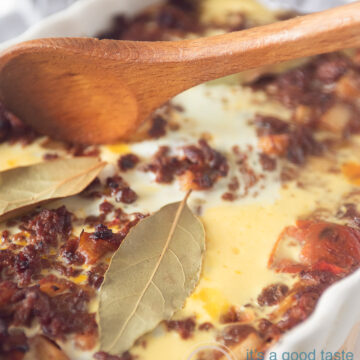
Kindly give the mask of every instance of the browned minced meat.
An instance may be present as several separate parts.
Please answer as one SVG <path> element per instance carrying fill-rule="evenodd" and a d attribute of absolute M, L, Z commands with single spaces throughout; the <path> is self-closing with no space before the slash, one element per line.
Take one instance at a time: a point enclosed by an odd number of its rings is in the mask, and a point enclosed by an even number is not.
<path fill-rule="evenodd" d="M 299 288 L 294 294 L 295 304 L 288 309 L 285 313 L 281 320 L 276 324 L 281 330 L 285 331 L 290 329 L 301 322 L 307 319 L 314 309 L 320 297 L 323 292 L 327 287 L 327 285 L 321 284 L 314 285 L 304 285 Z"/>
<path fill-rule="evenodd" d="M 137 155 L 133 154 L 129 153 L 131 154 L 127 154 L 120 157 L 118 161 L 118 166 L 120 169 L 120 170 L 125 172 L 125 171 L 133 169 L 138 163 L 140 159 L 139 158 Z"/>
<path fill-rule="evenodd" d="M 109 177 L 106 182 L 106 183 L 111 195 L 114 196 L 116 201 L 118 202 L 122 202 L 128 204 L 135 202 L 137 198 L 137 194 L 132 190 L 122 177 L 115 175 L 117 176 Z"/>
<path fill-rule="evenodd" d="M 63 259 L 66 263 L 76 265 L 80 265 L 84 264 L 85 260 L 84 256 L 80 253 L 77 251 L 79 246 L 79 238 L 75 237 L 73 238 L 69 238 L 65 243 L 65 244 L 61 246 L 60 250 L 60 254 Z"/>
<path fill-rule="evenodd" d="M 198 329 L 201 331 L 209 331 L 214 328 L 214 325 L 213 324 L 209 322 L 207 322 L 200 324 L 198 327 Z"/>
<path fill-rule="evenodd" d="M 87 198 L 100 198 L 103 196 L 104 190 L 101 186 L 101 183 L 99 178 L 95 178 L 80 194 L 80 196 Z"/>
<path fill-rule="evenodd" d="M 94 315 L 87 312 L 87 304 L 92 295 L 92 289 L 87 289 L 53 276 L 47 280 L 53 284 L 51 290 L 55 295 L 58 284 L 66 288 L 66 292 L 62 292 L 57 295 L 51 296 L 39 285 L 44 281 L 44 277 L 41 273 L 42 269 L 57 269 L 55 256 L 50 255 L 51 250 L 58 249 L 61 244 L 66 242 L 69 237 L 71 229 L 71 214 L 63 207 L 56 210 L 49 210 L 45 209 L 28 220 L 23 221 L 22 227 L 29 235 L 28 244 L 19 251 L 15 252 L 9 249 L 0 251 L 0 321 L 2 325 L 1 336 L 6 337 L 6 343 L 11 344 L 16 340 L 8 329 L 11 325 L 20 326 L 30 326 L 33 320 L 37 319 L 45 335 L 54 338 L 62 338 L 65 334 L 75 332 L 87 333 L 96 331 L 96 325 Z M 14 349 L 0 349 L 0 355 Z"/>
<path fill-rule="evenodd" d="M 91 270 L 87 272 L 88 278 L 88 284 L 93 287 L 97 289 L 100 288 L 101 285 L 104 279 L 104 275 L 108 267 L 108 265 L 101 263 L 93 267 L 92 268 Z"/>
<path fill-rule="evenodd" d="M 352 203 L 345 203 L 347 204 L 343 204 L 336 214 L 337 217 L 341 219 L 349 219 L 355 221 L 360 220 L 360 213 L 357 209 L 357 205 Z"/>
<path fill-rule="evenodd" d="M 181 338 L 186 339 L 190 338 L 193 334 L 196 328 L 196 323 L 194 317 L 190 317 L 182 320 L 176 320 L 166 321 L 165 323 L 168 331 L 177 331 L 181 337 Z"/>
<path fill-rule="evenodd" d="M 32 243 L 36 249 L 42 251 L 47 246 L 57 246 L 58 242 L 66 240 L 71 233 L 72 229 L 71 213 L 68 212 L 64 206 L 63 206 L 56 210 L 43 209 L 38 215 L 26 222 L 20 228 L 28 232 L 32 235 Z"/>
<path fill-rule="evenodd" d="M 190 174 L 191 180 L 189 185 L 197 190 L 210 189 L 219 178 L 227 176 L 229 168 L 226 158 L 219 152 L 211 148 L 205 140 L 199 140 L 198 145 L 190 145 L 183 148 L 183 155 L 179 156 L 171 156 L 169 147 L 162 146 L 155 155 L 153 161 L 145 166 L 143 170 L 153 172 L 156 176 L 156 181 L 160 183 L 171 183 L 175 177 L 184 175 L 186 173 Z"/>
<path fill-rule="evenodd" d="M 238 309 L 238 308 L 234 306 L 230 306 L 230 308 L 224 313 L 220 316 L 220 323 L 224 324 L 237 323 L 241 323 L 248 322 L 249 320 L 249 315 L 246 311 L 242 311 Z"/>
<path fill-rule="evenodd" d="M 113 205 L 107 201 L 105 201 L 99 205 L 99 209 L 101 213 L 106 214 L 107 214 L 113 211 L 114 209 L 114 205 Z"/>
<path fill-rule="evenodd" d="M 281 135 L 285 136 L 287 140 L 287 144 L 284 150 L 286 158 L 291 162 L 297 165 L 300 165 L 304 163 L 308 155 L 319 155 L 322 153 L 323 147 L 319 142 L 317 142 L 313 136 L 313 130 L 306 126 L 294 123 L 289 123 L 277 118 L 270 116 L 257 115 L 254 122 L 257 128 L 258 136 L 262 137 L 274 135 Z"/>
<path fill-rule="evenodd" d="M 106 218 L 106 214 L 104 213 L 99 214 L 101 215 L 90 215 L 85 218 L 84 221 L 85 224 L 90 226 L 94 227 L 99 224 L 102 223 L 104 223 Z"/>
<path fill-rule="evenodd" d="M 287 286 L 283 284 L 272 284 L 263 289 L 261 293 L 258 297 L 257 300 L 260 306 L 272 306 L 277 304 L 282 301 L 287 294 L 289 290 L 288 286 Z"/>
<path fill-rule="evenodd" d="M 71 234 L 72 228 L 72 214 L 67 211 L 65 207 L 54 210 L 44 209 L 24 218 L 20 226 L 22 232 L 13 235 L 7 231 L 3 232 L 2 236 L 10 246 L 4 250 L 0 250 L 0 356 L 13 356 L 14 351 L 27 352 L 27 341 L 23 334 L 10 330 L 11 326 L 30 326 L 36 319 L 41 327 L 43 334 L 53 340 L 62 339 L 72 333 L 95 336 L 98 332 L 94 314 L 88 312 L 88 303 L 102 283 L 104 274 L 108 266 L 100 261 L 94 263 L 87 272 L 88 278 L 88 285 L 78 285 L 61 277 L 75 277 L 81 274 L 83 270 L 72 267 L 84 263 L 89 256 L 110 253 L 116 250 L 128 232 L 144 215 L 140 214 L 127 214 L 122 211 L 115 211 L 115 218 L 110 221 L 120 227 L 120 231 L 115 233 L 103 224 L 97 225 L 93 233 L 86 233 L 87 238 L 85 242 L 81 242 L 84 231 L 79 239 Z M 11 242 L 14 237 L 28 242 L 26 246 L 14 246 Z M 51 269 L 53 273 L 58 275 L 42 275 L 44 269 Z M 104 205 L 104 210 L 108 212 L 108 206 Z"/>
<path fill-rule="evenodd" d="M 276 164 L 276 159 L 266 154 L 262 153 L 260 154 L 259 155 L 259 160 L 263 170 L 266 171 L 274 171 L 276 168 L 277 162 Z"/>
<path fill-rule="evenodd" d="M 347 88 L 346 91 L 350 92 L 350 96 L 343 94 L 339 90 L 339 85 L 345 76 L 352 78 L 354 83 L 359 82 L 360 76 L 360 67 L 351 59 L 344 54 L 336 53 L 319 56 L 302 66 L 279 75 L 262 78 L 250 86 L 263 89 L 270 95 L 292 110 L 293 118 L 294 121 L 299 121 L 297 111 L 302 107 L 307 110 L 305 119 L 300 119 L 300 122 L 305 122 L 308 127 L 316 130 L 321 123 L 321 116 L 331 107 L 336 103 L 344 105 L 351 109 L 352 115 L 350 120 L 343 131 L 345 135 L 356 131 L 360 131 L 360 110 L 354 101 L 354 96 L 351 95 L 351 89 Z M 360 83 L 358 83 L 356 88 L 360 89 Z"/>
<path fill-rule="evenodd" d="M 25 334 L 21 331 L 12 329 L 8 331 L 5 321 L 0 319 L 0 354 L 12 355 L 17 352 L 22 353 L 26 352 L 29 348 Z M 13 359 L 10 356 L 9 359 Z M 0 286 L 1 288 L 1 283 Z"/>
<path fill-rule="evenodd" d="M 256 89 L 263 89 L 273 98 L 277 100 L 291 110 L 291 122 L 285 122 L 274 117 L 264 116 L 259 116 L 255 119 L 255 123 L 258 128 L 259 145 L 267 155 L 283 156 L 296 165 L 300 165 L 304 163 L 308 155 L 318 155 L 328 147 L 335 146 L 342 143 L 349 135 L 360 132 L 360 108 L 357 101 L 360 91 L 360 68 L 355 59 L 339 53 L 334 53 L 316 57 L 302 66 L 278 75 L 267 75 L 250 85 Z M 314 134 L 320 131 L 328 131 L 334 135 L 329 142 L 325 140 L 321 143 L 315 140 Z M 277 152 L 270 148 L 272 144 L 274 148 L 278 145 Z M 341 116 L 341 121 L 337 122 L 336 116 Z"/>
<path fill-rule="evenodd" d="M 67 144 L 66 145 L 66 149 L 68 153 L 76 157 L 86 156 L 90 156 L 97 157 L 100 155 L 100 150 L 98 146 L 94 145 L 78 144 L 69 143 Z"/>
<path fill-rule="evenodd" d="M 114 18 L 112 28 L 108 31 L 97 36 L 102 39 L 116 39 L 129 40 L 152 41 L 170 40 L 174 37 L 184 37 L 188 32 L 202 33 L 202 28 L 200 24 L 197 10 L 199 1 L 189 0 L 168 0 L 167 3 L 153 8 L 151 10 L 145 11 L 132 18 L 121 15 Z"/>
<path fill-rule="evenodd" d="M 1 336 L 6 338 L 5 344 L 13 342 L 12 335 L 8 329 L 10 325 L 19 326 L 30 326 L 35 319 L 39 322 L 43 333 L 50 338 L 61 338 L 66 334 L 75 332 L 78 333 L 93 333 L 97 331 L 95 319 L 95 315 L 87 313 L 87 304 L 91 296 L 91 292 L 85 290 L 71 283 L 67 282 L 65 292 L 55 296 L 51 296 L 40 290 L 40 285 L 35 285 L 23 288 L 19 288 L 14 282 L 4 280 L 0 282 L 0 321 L 3 325 L 0 337 Z M 5 349 L 0 347 L 0 355 L 14 349 Z M 54 286 L 53 291 L 55 292 L 58 288 Z M 58 284 L 63 280 L 57 279 Z"/>
<path fill-rule="evenodd" d="M 282 331 L 278 326 L 267 319 L 261 319 L 258 324 L 258 330 L 261 336 L 264 340 L 266 343 L 270 343 L 274 340 L 278 339 L 282 333 Z"/>
<path fill-rule="evenodd" d="M 257 332 L 253 326 L 245 324 L 238 324 L 234 325 L 230 325 L 225 327 L 222 331 L 217 337 L 217 340 L 222 342 L 224 345 L 228 346 L 232 346 L 237 344 L 241 342 L 245 339 L 252 333 L 257 333 Z"/>
<path fill-rule="evenodd" d="M 322 286 L 328 286 L 332 284 L 341 278 L 341 276 L 333 274 L 333 273 L 329 271 L 313 270 L 309 270 L 305 271 L 305 270 L 300 272 L 300 277 L 301 279 L 313 284 L 319 284 Z"/>
<path fill-rule="evenodd" d="M 38 277 L 42 269 L 49 266 L 48 262 L 41 256 L 49 253 L 50 247 L 56 247 L 60 241 L 65 242 L 69 235 L 71 230 L 71 217 L 64 207 L 55 210 L 44 210 L 30 220 L 24 222 L 21 227 L 30 234 L 28 245 L 24 246 L 20 251 L 14 252 L 10 248 L 0 251 L 0 274 L 2 280 L 15 280 L 21 286 L 29 285 L 32 281 Z"/>
<path fill-rule="evenodd" d="M 206 30 L 215 29 L 225 30 L 227 32 L 238 31 L 256 25 L 249 21 L 244 13 L 231 13 L 225 21 L 220 23 L 216 21 L 205 23 L 201 21 L 201 0 L 167 0 L 165 3 L 158 6 L 154 6 L 147 10 L 132 18 L 121 15 L 114 17 L 112 27 L 107 31 L 102 33 L 97 37 L 104 39 L 138 40 L 143 41 L 159 41 L 179 39 L 185 37 L 190 33 L 194 33 L 199 36 L 203 36 Z"/>
<path fill-rule="evenodd" d="M 346 56 L 336 53 L 316 57 L 308 63 L 302 66 L 279 75 L 269 76 L 261 78 L 251 85 L 256 88 L 262 88 L 289 108 L 293 108 L 301 104 L 306 105 L 313 106 L 322 111 L 332 104 L 335 94 L 329 89 L 328 85 L 335 83 L 352 65 L 350 61 Z"/>
<path fill-rule="evenodd" d="M 150 129 L 148 131 L 148 135 L 152 138 L 158 139 L 166 134 L 166 129 L 167 121 L 162 117 L 163 116 L 157 115 L 153 117 L 151 121 L 152 121 Z"/>
<path fill-rule="evenodd" d="M 224 192 L 226 193 L 222 194 L 222 199 L 225 201 L 235 201 L 238 197 L 235 193 L 231 192 Z"/>
<path fill-rule="evenodd" d="M 153 161 L 145 166 L 143 167 L 144 171 L 149 171 L 153 172 L 156 176 L 156 181 L 160 183 L 171 183 L 174 179 L 176 175 L 180 175 L 184 173 L 183 165 L 180 159 L 174 156 L 170 156 L 170 147 L 166 146 L 160 146 L 158 150 L 154 156 Z"/>
<path fill-rule="evenodd" d="M 238 190 L 240 186 L 240 183 L 238 178 L 234 176 L 235 177 L 232 177 L 228 185 L 228 187 L 229 191 L 234 192 Z"/>
<path fill-rule="evenodd" d="M 26 125 L 19 119 L 15 116 L 6 110 L 0 102 L 0 143 L 8 141 L 11 143 L 19 142 L 24 145 L 32 143 L 38 136 L 36 132 Z"/>

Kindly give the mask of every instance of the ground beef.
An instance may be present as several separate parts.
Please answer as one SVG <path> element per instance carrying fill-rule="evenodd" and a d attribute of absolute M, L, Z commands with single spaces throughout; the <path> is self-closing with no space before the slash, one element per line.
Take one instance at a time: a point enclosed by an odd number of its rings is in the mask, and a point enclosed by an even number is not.
<path fill-rule="evenodd" d="M 88 278 L 88 284 L 93 287 L 97 289 L 100 288 L 101 285 L 104 279 L 104 275 L 108 267 L 108 265 L 101 263 L 91 268 L 91 270 L 87 272 Z"/>
<path fill-rule="evenodd" d="M 113 21 L 112 28 L 108 31 L 98 35 L 99 38 L 104 39 L 139 40 L 142 41 L 162 41 L 180 37 L 185 37 L 187 33 L 192 32 L 200 33 L 203 31 L 198 17 L 197 6 L 198 1 L 191 1 L 169 0 L 166 4 L 162 4 L 140 14 L 132 18 L 126 17 L 122 15 L 116 17 Z"/>
<path fill-rule="evenodd" d="M 266 171 L 274 171 L 276 168 L 277 163 L 275 158 L 269 156 L 269 155 L 261 153 L 260 155 L 259 153 L 259 160 L 263 170 Z"/>
<path fill-rule="evenodd" d="M 2 319 L 5 319 L 7 326 L 12 324 L 16 326 L 29 326 L 36 318 L 42 329 L 43 333 L 51 338 L 61 338 L 66 334 L 77 332 L 87 333 L 96 331 L 95 315 L 87 313 L 87 304 L 90 298 L 90 294 L 76 285 L 66 281 L 66 292 L 53 297 L 42 291 L 40 285 L 36 285 L 25 288 L 20 288 L 13 284 L 11 298 L 5 301 L 0 304 L 0 312 Z M 9 287 L 8 283 L 1 282 L 0 288 Z M 57 283 L 61 283 L 62 279 L 56 279 Z M 52 276 L 52 281 L 57 277 Z M 3 318 L 3 314 L 7 315 Z"/>
<path fill-rule="evenodd" d="M 64 206 L 56 210 L 43 209 L 37 216 L 22 225 L 22 229 L 30 233 L 32 238 L 32 241 L 36 249 L 41 251 L 48 246 L 56 246 L 60 240 L 65 241 L 70 236 L 72 228 L 71 218 L 72 214 L 68 212 Z"/>
<path fill-rule="evenodd" d="M 259 296 L 258 296 L 257 300 L 260 306 L 271 306 L 275 305 L 279 303 L 284 299 L 287 294 L 289 290 L 289 289 L 286 285 L 282 284 L 272 284 L 263 289 L 263 290 Z"/>
<path fill-rule="evenodd" d="M 277 339 L 281 336 L 283 332 L 282 331 L 277 325 L 266 319 L 261 319 L 258 325 L 258 329 L 261 335 L 265 342 L 270 343 Z"/>
<path fill-rule="evenodd" d="M 138 156 L 134 154 L 127 154 L 122 156 L 121 156 L 119 160 L 118 161 L 118 166 L 120 169 L 120 170 L 125 172 L 126 171 L 132 169 L 138 164 L 139 160 L 140 160 Z"/>
<path fill-rule="evenodd" d="M 232 346 L 242 342 L 244 340 L 252 333 L 256 333 L 257 332 L 253 326 L 249 325 L 242 325 L 236 324 L 238 325 L 230 325 L 224 328 L 224 330 L 218 335 L 217 340 L 223 343 L 227 346 Z"/>
<path fill-rule="evenodd" d="M 21 224 L 22 232 L 13 235 L 6 231 L 2 233 L 2 237 L 11 244 L 13 239 L 28 242 L 26 246 L 14 245 L 0 251 L 0 344 L 4 338 L 7 344 L 6 349 L 0 345 L 0 355 L 13 356 L 15 351 L 27 351 L 27 344 L 22 335 L 12 333 L 9 329 L 12 326 L 30 326 L 35 319 L 40 324 L 43 334 L 53 340 L 63 339 L 70 334 L 81 334 L 97 337 L 97 327 L 94 314 L 88 312 L 88 303 L 94 295 L 94 291 L 100 287 L 108 264 L 94 261 L 87 272 L 88 284 L 79 284 L 66 280 L 62 277 L 76 277 L 82 274 L 82 269 L 76 268 L 71 265 L 82 265 L 94 256 L 96 261 L 102 254 L 114 252 L 128 232 L 144 215 L 137 213 L 129 215 L 118 209 L 114 210 L 115 220 L 110 220 L 120 228 L 119 232 L 115 233 L 104 224 L 97 225 L 92 233 L 83 232 L 79 238 L 71 234 L 72 228 L 72 216 L 64 207 L 54 210 L 44 209 L 28 216 L 23 219 Z M 50 269 L 59 275 L 43 275 L 43 269 Z M 103 206 L 104 210 L 109 211 L 108 206 Z"/>
<path fill-rule="evenodd" d="M 7 140 L 10 135 L 11 129 L 10 121 L 8 119 L 4 108 L 0 103 L 0 143 L 1 143 Z"/>
<path fill-rule="evenodd" d="M 335 94 L 329 90 L 328 85 L 335 83 L 347 71 L 353 67 L 349 59 L 345 55 L 334 53 L 319 56 L 302 66 L 288 71 L 282 74 L 264 79 L 260 79 L 251 85 L 258 89 L 259 87 L 265 90 L 271 96 L 275 98 L 289 108 L 294 108 L 299 105 L 306 105 L 311 106 L 323 111 L 332 104 Z"/>
<path fill-rule="evenodd" d="M 110 192 L 111 195 L 115 197 L 115 201 L 118 202 L 122 202 L 128 204 L 135 202 L 137 199 L 137 195 L 129 186 L 122 177 L 118 176 L 108 177 L 106 183 L 107 183 L 107 187 Z"/>
<path fill-rule="evenodd" d="M 257 115 L 254 121 L 260 141 L 260 146 L 264 153 L 260 155 L 260 159 L 261 163 L 271 169 L 276 165 L 270 155 L 279 155 L 284 157 L 292 163 L 298 165 L 304 164 L 308 155 L 320 155 L 322 152 L 324 147 L 321 143 L 315 140 L 312 129 L 303 125 L 294 123 L 290 123 L 274 117 L 259 115 Z"/>
<path fill-rule="evenodd" d="M 113 231 L 102 224 L 100 224 L 96 226 L 95 231 L 90 237 L 96 240 L 104 240 L 111 241 L 114 237 Z"/>
<path fill-rule="evenodd" d="M 151 121 L 152 121 L 150 129 L 148 131 L 148 135 L 152 138 L 158 139 L 159 138 L 165 135 L 166 135 L 166 129 L 167 121 L 162 116 L 158 115 L 157 115 L 153 117 Z"/>
<path fill-rule="evenodd" d="M 105 215 L 108 214 L 114 210 L 114 205 L 113 205 L 107 201 L 105 201 L 99 205 L 99 209 L 101 213 Z"/>
<path fill-rule="evenodd" d="M 360 213 L 357 208 L 357 205 L 352 203 L 344 203 L 346 204 L 342 204 L 337 213 L 336 216 L 341 219 L 348 219 L 353 220 L 360 219 Z"/>
<path fill-rule="evenodd" d="M 289 133 L 290 129 L 290 124 L 287 122 L 273 116 L 267 116 L 258 114 L 254 119 L 254 123 L 256 127 L 258 136 L 274 135 L 281 134 L 285 134 Z"/>
<path fill-rule="evenodd" d="M 69 264 L 79 265 L 83 265 L 85 261 L 85 259 L 83 255 L 78 252 L 79 240 L 77 237 L 73 237 L 69 239 L 68 239 L 64 245 L 60 248 L 60 254 L 65 261 Z"/>
<path fill-rule="evenodd" d="M 175 177 L 182 177 L 184 188 L 191 188 L 197 190 L 203 190 L 211 188 L 219 178 L 227 176 L 229 168 L 227 161 L 224 155 L 210 147 L 205 140 L 199 140 L 198 145 L 190 145 L 182 148 L 183 155 L 174 156 L 170 155 L 171 148 L 162 146 L 155 155 L 152 162 L 144 167 L 143 170 L 153 172 L 156 176 L 156 181 L 160 183 L 171 183 Z"/>
<path fill-rule="evenodd" d="M 165 322 L 167 330 L 170 331 L 177 331 L 181 337 L 183 339 L 187 339 L 191 337 L 196 328 L 196 323 L 194 318 L 190 317 L 189 318 L 182 320 L 175 320 L 167 321 Z"/>
<path fill-rule="evenodd" d="M 23 146 L 31 143 L 39 136 L 36 132 L 26 125 L 19 119 L 11 113 L 7 111 L 0 102 L 0 143 L 7 141 L 11 143 L 15 143 L 20 142 Z"/>

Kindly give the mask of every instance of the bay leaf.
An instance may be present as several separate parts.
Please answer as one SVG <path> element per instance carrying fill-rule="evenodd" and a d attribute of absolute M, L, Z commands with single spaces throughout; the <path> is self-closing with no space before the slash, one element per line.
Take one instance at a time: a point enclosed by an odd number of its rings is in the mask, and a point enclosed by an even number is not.
<path fill-rule="evenodd" d="M 167 205 L 151 216 L 144 219 L 135 227 L 130 232 L 112 258 L 111 262 L 100 290 L 100 299 L 98 315 L 100 328 L 100 347 L 102 351 L 118 355 L 129 349 L 139 337 L 153 329 L 163 320 L 169 320 L 175 311 L 181 309 L 186 299 L 193 291 L 199 280 L 203 256 L 205 249 L 205 235 L 202 223 L 193 214 L 186 204 L 187 196 L 183 201 Z"/>
<path fill-rule="evenodd" d="M 93 181 L 106 164 L 93 157 L 76 157 L 78 158 L 60 159 L 12 169 L 0 172 L 0 220 L 4 220 L 38 204 L 51 200 L 74 195 L 80 192 Z"/>

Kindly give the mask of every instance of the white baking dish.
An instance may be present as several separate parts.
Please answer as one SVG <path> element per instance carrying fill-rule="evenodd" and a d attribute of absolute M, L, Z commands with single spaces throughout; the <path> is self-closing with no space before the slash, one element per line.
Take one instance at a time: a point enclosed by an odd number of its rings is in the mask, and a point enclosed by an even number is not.
<path fill-rule="evenodd" d="M 331 287 L 322 296 L 313 315 L 306 321 L 284 336 L 272 351 L 278 354 L 277 359 L 282 359 L 282 355 L 288 352 L 309 352 L 315 349 L 321 360 L 320 351 L 336 352 L 340 349 L 354 353 L 354 359 L 360 358 L 360 342 L 358 338 L 360 323 L 360 271 L 357 272 Z M 158 2 L 158 0 L 80 0 L 66 10 L 42 21 L 14 40 L 0 44 L 0 48 L 5 48 L 13 43 L 43 37 L 72 36 L 92 36 L 106 28 L 115 14 L 122 13 L 132 15 L 148 5 Z M 297 360 L 296 354 L 288 359 Z M 185 360 L 187 355 L 183 354 Z"/>

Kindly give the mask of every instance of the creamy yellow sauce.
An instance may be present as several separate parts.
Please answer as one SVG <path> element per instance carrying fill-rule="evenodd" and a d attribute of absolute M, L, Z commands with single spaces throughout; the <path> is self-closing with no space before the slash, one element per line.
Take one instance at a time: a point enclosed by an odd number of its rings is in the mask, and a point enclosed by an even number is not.
<path fill-rule="evenodd" d="M 334 209 L 342 197 L 356 187 L 360 158 L 360 139 L 355 137 L 350 145 L 325 158 L 312 158 L 302 170 L 297 180 L 282 187 L 279 180 L 279 171 L 268 175 L 261 188 L 257 188 L 259 196 L 243 198 L 231 203 L 226 203 L 220 199 L 228 182 L 220 181 L 213 190 L 204 193 L 195 191 L 189 202 L 194 208 L 199 202 L 205 207 L 202 217 L 206 232 L 206 251 L 201 279 L 193 295 L 187 299 L 184 308 L 175 314 L 174 319 L 181 319 L 195 315 L 197 324 L 210 322 L 221 328 L 219 318 L 232 306 L 240 308 L 249 303 L 256 304 L 256 298 L 265 286 L 278 282 L 291 285 L 296 279 L 289 275 L 276 273 L 266 268 L 270 253 L 280 233 L 286 226 L 293 225 L 295 220 L 321 207 Z M 177 117 L 183 125 L 180 130 L 158 140 L 150 140 L 130 145 L 121 144 L 102 147 L 102 158 L 110 163 L 101 175 L 103 179 L 112 174 L 119 155 L 132 151 L 140 155 L 144 162 L 148 161 L 159 145 L 193 143 L 206 131 L 212 135 L 211 143 L 231 158 L 231 147 L 235 144 L 256 146 L 257 140 L 254 129 L 246 123 L 258 112 L 281 116 L 284 120 L 289 117 L 288 111 L 279 105 L 269 102 L 264 106 L 265 98 L 263 94 L 217 84 L 213 86 L 203 85 L 178 96 L 176 102 L 188 109 Z M 132 354 L 139 355 L 139 360 L 162 359 L 165 351 L 167 358 L 174 360 L 184 360 L 198 345 L 215 342 L 214 331 L 196 331 L 191 339 L 184 340 L 175 332 L 167 332 L 162 325 L 144 337 L 146 347 L 139 345 L 131 349 Z M 155 183 L 149 174 L 136 170 L 125 174 L 125 178 L 139 195 L 139 201 L 126 207 L 125 211 L 156 211 L 164 204 L 181 199 L 184 195 L 177 182 L 171 185 L 160 185 Z M 47 151 L 40 146 L 40 141 L 27 147 L 0 145 L 0 170 L 42 161 L 42 155 Z M 95 214 L 100 201 L 88 200 L 74 197 L 51 203 L 50 208 L 64 204 L 79 216 Z M 75 350 L 71 341 L 62 345 L 73 360 L 88 359 L 90 354 Z M 86 280 L 83 275 L 73 279 L 76 284 Z M 78 235 L 83 228 L 79 226 L 74 232 Z M 92 303 L 92 311 L 96 310 L 96 301 Z M 297 186 L 296 181 L 302 181 L 302 187 Z M 240 90 L 244 96 L 239 97 Z M 228 101 L 223 102 L 224 95 Z"/>
<path fill-rule="evenodd" d="M 232 306 L 240 308 L 249 303 L 256 304 L 257 297 L 263 288 L 273 283 L 280 282 L 290 285 L 296 280 L 292 275 L 275 273 L 267 268 L 270 253 L 280 233 L 286 226 L 293 225 L 297 219 L 321 207 L 333 209 L 343 196 L 360 184 L 360 139 L 356 138 L 348 147 L 339 150 L 337 156 L 326 159 L 311 158 L 297 180 L 303 181 L 304 187 L 298 187 L 295 180 L 282 187 L 279 178 L 281 163 L 276 172 L 270 173 L 251 191 L 259 193 L 257 197 L 249 196 L 228 204 L 221 200 L 221 194 L 225 191 L 228 180 L 222 180 L 210 191 L 193 193 L 188 203 L 193 208 L 200 204 L 205 208 L 201 217 L 206 231 L 206 251 L 201 279 L 194 293 L 187 300 L 183 309 L 176 313 L 174 319 L 181 319 L 195 315 L 197 324 L 210 322 L 221 328 L 218 318 Z M 253 127 L 247 123 L 257 113 L 272 115 L 288 120 L 291 112 L 277 103 L 269 101 L 262 92 L 255 93 L 238 85 L 228 85 L 228 80 L 222 80 L 210 85 L 201 85 L 178 96 L 174 102 L 185 107 L 185 112 L 177 114 L 175 119 L 181 126 L 179 131 L 171 132 L 164 138 L 129 145 L 119 144 L 102 147 L 102 158 L 109 163 L 101 175 L 102 180 L 114 173 L 117 159 L 122 154 L 133 152 L 139 155 L 144 163 L 148 161 L 160 145 L 180 146 L 196 142 L 205 133 L 212 135 L 210 144 L 227 155 L 231 164 L 231 149 L 233 145 L 250 146 L 256 147 L 258 141 Z M 214 331 L 196 331 L 191 339 L 184 340 L 175 332 L 168 332 L 160 325 L 157 329 L 143 337 L 144 343 L 129 350 L 141 360 L 156 360 L 160 359 L 185 360 L 197 346 L 214 342 Z M 171 185 L 160 185 L 154 182 L 153 175 L 136 170 L 124 174 L 124 178 L 139 195 L 139 201 L 124 207 L 126 211 L 154 212 L 167 203 L 181 200 L 184 195 L 177 181 Z M 244 12 L 250 15 L 255 23 L 267 23 L 275 21 L 275 15 L 254 1 L 222 0 L 207 0 L 204 4 L 204 21 L 215 20 L 222 21 L 230 11 Z M 39 141 L 27 147 L 0 145 L 0 171 L 41 161 L 44 153 L 49 152 L 41 147 Z M 101 200 L 87 200 L 73 197 L 48 205 L 52 207 L 64 204 L 78 216 L 95 215 Z M 92 355 L 74 349 L 72 342 L 61 344 L 72 360 L 89 359 Z M 85 281 L 84 274 L 71 280 L 79 284 Z M 257 171 L 261 169 L 255 154 L 252 162 Z M 338 172 L 326 172 L 330 167 L 335 168 Z M 92 310 L 96 310 L 96 300 L 91 304 Z M 74 232 L 78 235 L 82 229 L 81 225 Z M 351 168 L 345 164 L 356 164 Z"/>
<path fill-rule="evenodd" d="M 281 232 L 286 226 L 294 225 L 296 219 L 310 213 L 320 207 L 324 207 L 331 210 L 336 208 L 343 196 L 355 188 L 343 173 L 329 173 L 324 170 L 335 166 L 340 171 L 342 161 L 348 159 L 360 163 L 360 152 L 350 152 L 360 145 L 360 138 L 352 146 L 339 151 L 337 160 L 331 157 L 327 159 L 311 159 L 303 171 L 298 180 L 308 181 L 304 188 L 299 188 L 294 181 L 280 191 L 277 198 L 274 202 L 241 206 L 232 206 L 224 205 L 208 209 L 202 217 L 205 226 L 207 237 L 207 249 L 204 262 L 203 274 L 195 293 L 188 299 L 184 308 L 175 317 L 180 318 L 196 314 L 198 323 L 209 321 L 217 324 L 220 315 L 231 305 L 236 305 L 240 307 L 248 303 L 256 303 L 256 298 L 264 287 L 273 283 L 280 282 L 290 285 L 296 280 L 289 275 L 276 273 L 267 268 L 267 263 L 276 240 Z M 214 342 L 213 332 L 205 333 L 198 331 L 191 340 L 184 341 L 175 333 L 165 333 L 158 337 L 150 335 L 146 337 L 147 345 L 145 349 L 138 347 L 134 349 L 134 353 L 147 360 L 161 358 L 161 354 L 165 351 L 172 360 L 184 360 L 186 354 L 190 354 L 196 345 Z"/>

